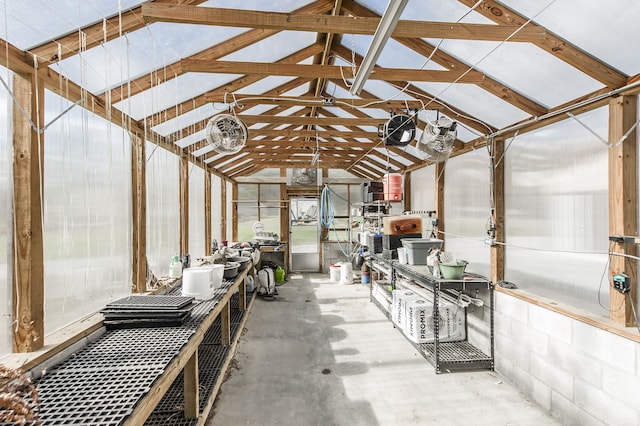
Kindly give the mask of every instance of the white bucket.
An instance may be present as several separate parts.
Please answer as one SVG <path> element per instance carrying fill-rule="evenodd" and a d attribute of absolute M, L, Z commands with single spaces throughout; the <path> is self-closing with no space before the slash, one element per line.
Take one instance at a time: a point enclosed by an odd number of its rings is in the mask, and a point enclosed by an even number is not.
<path fill-rule="evenodd" d="M 335 282 L 339 282 L 340 280 L 341 264 L 339 263 L 337 264 L 331 264 L 330 267 L 330 277 L 331 281 Z"/>
<path fill-rule="evenodd" d="M 214 292 L 211 279 L 212 273 L 210 268 L 201 268 L 198 267 L 194 268 L 190 268 L 183 271 L 182 292 L 182 296 L 191 296 L 198 300 L 207 300 L 213 297 Z"/>
<path fill-rule="evenodd" d="M 353 271 L 352 264 L 349 262 L 342 262 L 340 265 L 340 282 L 344 284 L 353 284 Z"/>
<path fill-rule="evenodd" d="M 395 250 L 397 250 L 399 264 L 407 264 L 408 262 L 408 256 L 407 249 L 405 248 L 399 247 Z"/>

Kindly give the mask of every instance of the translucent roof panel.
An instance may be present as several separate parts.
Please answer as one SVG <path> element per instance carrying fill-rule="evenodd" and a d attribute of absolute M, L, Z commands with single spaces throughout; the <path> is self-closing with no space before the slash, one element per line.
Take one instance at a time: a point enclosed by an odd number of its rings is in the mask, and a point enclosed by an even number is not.
<path fill-rule="evenodd" d="M 452 85 L 448 83 L 415 83 L 416 86 L 431 94 L 436 100 L 432 102 L 425 102 L 428 109 L 441 108 L 441 104 L 438 100 L 457 108 L 461 110 L 466 114 L 474 117 L 491 126 L 499 128 L 509 125 L 529 117 L 529 115 L 479 87 L 471 84 L 458 84 Z M 443 111 L 448 114 L 452 114 L 451 112 Z"/>
<path fill-rule="evenodd" d="M 209 118 L 216 114 L 217 114 L 228 109 L 212 103 L 208 103 L 200 107 L 180 115 L 170 120 L 161 123 L 151 128 L 161 135 L 164 136 L 177 131 L 195 123 Z"/>
<path fill-rule="evenodd" d="M 281 0 L 273 1 L 251 0 L 209 0 L 201 5 L 207 7 L 239 9 L 246 10 L 255 10 L 277 12 L 289 12 L 314 2 L 314 0 Z"/>
<path fill-rule="evenodd" d="M 159 75 L 171 75 L 178 72 L 179 68 L 173 69 L 172 64 L 215 45 L 219 44 L 247 29 L 241 29 L 211 26 L 159 23 L 148 25 L 139 30 L 128 33 L 124 36 L 88 50 L 80 55 L 75 55 L 63 60 L 53 68 L 76 83 L 80 83 L 87 67 L 92 78 L 87 82 L 87 88 L 94 93 L 100 93 L 110 87 L 116 86 L 124 82 L 156 71 Z"/>
<path fill-rule="evenodd" d="M 222 58 L 222 60 L 233 61 L 270 62 L 275 62 L 283 58 L 315 43 L 317 34 L 312 32 L 286 31 L 281 31 L 271 36 L 256 42 L 240 50 Z"/>
<path fill-rule="evenodd" d="M 638 16 L 640 16 L 640 2 L 636 0 L 617 0 L 604 3 L 600 0 L 580 0 L 578 7 L 575 2 L 567 1 L 556 1 L 540 13 L 541 4 L 527 0 L 502 0 L 502 3 L 529 18 L 535 16 L 535 21 L 560 37 L 568 41 L 615 68 L 629 75 L 635 75 L 640 69 L 640 57 L 637 46 L 640 35 L 638 28 Z M 635 55 L 630 53 L 635 49 Z"/>
<path fill-rule="evenodd" d="M 480 41 L 447 40 L 441 44 L 440 49 L 458 58 L 464 58 L 465 63 L 525 95 L 529 98 L 549 108 L 570 101 L 590 92 L 600 89 L 603 85 L 570 65 L 537 47 L 527 43 L 505 43 Z"/>
<path fill-rule="evenodd" d="M 0 0 L 0 38 L 4 39 L 22 50 L 26 50 L 75 31 L 82 27 L 102 21 L 104 17 L 117 16 L 121 11 L 125 11 L 142 3 L 142 1 L 134 0 L 107 1 L 103 0 L 58 0 L 54 1 L 36 0 L 29 1 L 19 0 Z"/>
<path fill-rule="evenodd" d="M 476 13 L 469 13 L 470 8 L 456 1 L 436 2 L 424 2 L 415 0 L 408 2 L 401 16 L 401 20 L 418 20 L 429 21 L 452 22 L 462 19 L 461 22 L 472 23 L 490 23 L 492 22 Z M 382 16 L 390 0 L 358 0 L 357 3 Z"/>
<path fill-rule="evenodd" d="M 121 102 L 114 105 L 114 106 L 138 120 L 164 110 L 221 86 L 241 76 L 238 75 L 197 73 L 186 73 Z"/>
<path fill-rule="evenodd" d="M 427 61 L 427 58 L 406 47 L 393 39 L 389 39 L 387 42 L 378 59 L 377 65 L 387 68 L 421 69 L 442 70 L 444 68 L 432 61 Z M 346 48 L 355 52 L 362 56 L 365 55 L 371 42 L 372 36 L 364 35 L 345 35 L 342 39 L 342 45 Z"/>

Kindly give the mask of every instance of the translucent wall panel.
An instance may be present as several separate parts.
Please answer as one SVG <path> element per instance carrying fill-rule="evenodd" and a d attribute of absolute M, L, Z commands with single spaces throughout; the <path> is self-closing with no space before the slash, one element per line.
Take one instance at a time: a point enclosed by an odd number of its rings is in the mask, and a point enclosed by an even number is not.
<path fill-rule="evenodd" d="M 49 333 L 104 307 L 107 303 L 131 292 L 131 144 L 128 133 L 77 105 L 51 125 L 44 134 L 44 248 L 45 270 L 45 332 Z M 69 102 L 47 91 L 45 99 L 45 122 L 49 123 L 70 106 Z"/>
<path fill-rule="evenodd" d="M 469 264 L 466 270 L 486 275 L 490 274 L 490 253 L 489 246 L 485 245 L 486 229 L 487 221 L 490 215 L 490 192 L 489 158 L 487 150 L 477 150 L 466 154 L 449 159 L 444 172 L 445 184 L 445 237 L 446 251 L 451 253 L 457 258 L 467 260 Z"/>
<path fill-rule="evenodd" d="M 435 166 L 430 166 L 411 172 L 411 210 L 435 210 Z"/>
<path fill-rule="evenodd" d="M 608 305 L 608 290 L 607 277 L 602 278 L 607 271 L 608 231 L 608 148 L 576 120 L 568 119 L 561 122 L 530 133 L 518 136 L 508 149 L 506 156 L 506 204 L 507 262 L 506 279 L 529 291 L 596 312 L 606 313 L 598 304 Z M 608 116 L 606 107 L 577 117 L 597 134 L 606 139 Z"/>
<path fill-rule="evenodd" d="M 280 202 L 281 198 L 280 191 L 280 185 L 276 184 L 260 184 L 260 220 L 265 226 L 265 230 L 276 233 L 280 236 Z"/>
<path fill-rule="evenodd" d="M 0 145 L 0 302 L 0 356 L 12 351 L 12 332 L 11 328 L 12 320 L 12 264 L 11 245 L 12 223 L 12 189 L 13 185 L 12 178 L 12 119 L 13 103 L 6 90 L 3 87 L 0 91 Z M 0 75 L 7 84 L 11 84 L 12 74 L 6 68 L 0 67 Z"/>
<path fill-rule="evenodd" d="M 171 257 L 180 254 L 180 216 L 179 193 L 179 169 L 180 161 L 179 157 L 151 143 L 147 143 L 147 166 L 146 170 L 147 198 L 147 258 L 152 272 L 157 276 L 168 276 Z"/>
<path fill-rule="evenodd" d="M 211 234 L 211 238 L 217 240 L 218 242 L 222 240 L 221 236 L 222 234 L 222 210 L 223 208 L 222 203 L 221 178 L 215 175 L 211 175 L 212 182 L 211 183 Z"/>
<path fill-rule="evenodd" d="M 231 239 L 233 234 L 232 214 L 233 210 L 232 184 L 226 181 L 227 201 L 226 206 L 226 233 L 227 239 Z"/>
<path fill-rule="evenodd" d="M 204 170 L 191 164 L 189 176 L 189 252 L 192 257 L 201 257 L 205 255 L 205 249 L 204 226 L 205 222 L 204 207 Z"/>

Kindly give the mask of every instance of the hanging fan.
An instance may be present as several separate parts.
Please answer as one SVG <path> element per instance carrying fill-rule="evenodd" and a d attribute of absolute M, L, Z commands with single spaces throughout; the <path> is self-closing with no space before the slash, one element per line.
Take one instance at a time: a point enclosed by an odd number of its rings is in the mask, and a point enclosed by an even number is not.
<path fill-rule="evenodd" d="M 441 162 L 447 159 L 451 152 L 457 135 L 456 127 L 458 122 L 453 121 L 446 117 L 440 117 L 433 124 L 429 121 L 416 146 L 417 150 L 424 154 L 424 159 L 431 160 L 435 162 Z"/>
<path fill-rule="evenodd" d="M 391 146 L 406 146 L 415 138 L 416 132 L 416 127 L 412 118 L 403 114 L 398 114 L 391 117 L 383 126 L 381 125 L 378 130 L 378 136 L 383 138 L 384 145 Z"/>
<path fill-rule="evenodd" d="M 205 131 L 206 139 L 216 152 L 223 154 L 230 154 L 238 152 L 246 145 L 248 134 L 247 125 L 235 116 L 228 114 L 220 114 L 211 118 L 207 124 Z"/>

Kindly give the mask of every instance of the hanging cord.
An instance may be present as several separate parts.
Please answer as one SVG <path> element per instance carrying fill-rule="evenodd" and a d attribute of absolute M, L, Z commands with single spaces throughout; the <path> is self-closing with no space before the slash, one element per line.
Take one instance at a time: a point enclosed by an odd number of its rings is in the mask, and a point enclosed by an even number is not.
<path fill-rule="evenodd" d="M 331 190 L 329 186 L 325 185 L 321 193 L 320 202 L 320 222 L 322 227 L 328 229 L 333 229 L 336 239 L 336 241 L 341 251 L 347 260 L 351 261 L 357 251 L 360 247 L 360 245 L 356 244 L 350 254 L 347 252 L 340 242 L 339 236 L 334 222 L 335 220 L 335 213 L 331 193 L 348 202 L 348 200 L 346 200 L 338 194 Z M 350 210 L 350 205 L 348 207 Z"/>

